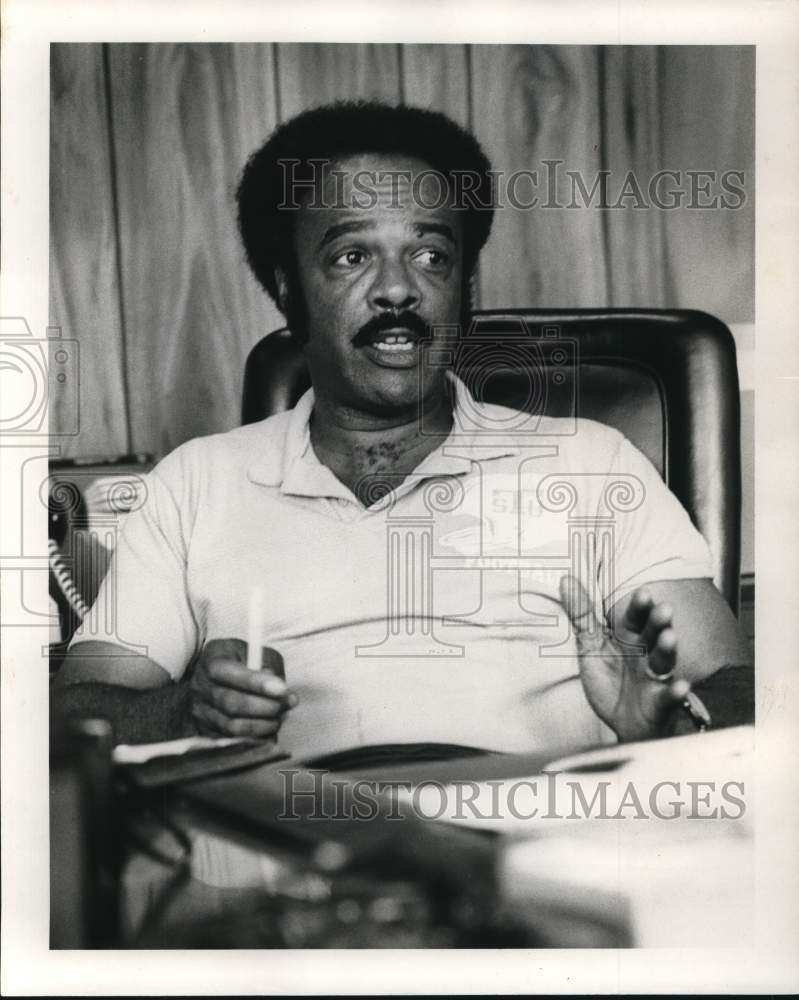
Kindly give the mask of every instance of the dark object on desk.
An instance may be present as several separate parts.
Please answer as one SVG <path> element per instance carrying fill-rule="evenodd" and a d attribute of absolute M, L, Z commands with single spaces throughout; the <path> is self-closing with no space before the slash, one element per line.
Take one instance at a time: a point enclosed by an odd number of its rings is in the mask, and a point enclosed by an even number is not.
<path fill-rule="evenodd" d="M 529 915 L 505 912 L 497 890 L 495 836 L 425 821 L 405 811 L 401 822 L 387 818 L 395 805 L 386 797 L 379 813 L 369 821 L 341 820 L 339 796 L 344 785 L 351 790 L 358 774 L 379 783 L 473 780 L 536 774 L 551 756 L 484 753 L 475 748 L 427 745 L 367 747 L 301 764 L 283 759 L 256 763 L 259 753 L 274 754 L 271 747 L 224 748 L 191 758 L 154 761 L 153 774 L 138 783 L 127 804 L 135 814 L 148 803 L 183 832 L 204 829 L 291 863 L 295 874 L 281 892 L 252 891 L 231 901 L 222 914 L 213 908 L 213 891 L 194 882 L 195 895 L 180 919 L 171 908 L 172 897 L 187 887 L 179 868 L 159 912 L 133 944 L 137 947 L 186 948 L 273 947 L 547 947 L 568 942 L 581 947 L 629 947 L 629 927 L 621 917 L 594 917 L 569 915 L 568 927 L 556 931 L 532 900 Z M 752 668 L 730 666 L 696 687 L 713 714 L 715 728 L 752 721 L 754 678 Z M 286 775 L 303 776 L 315 793 L 298 806 L 296 818 L 286 817 Z M 331 844 L 345 860 L 335 873 L 316 871 L 318 854 Z M 324 894 L 303 891 L 305 883 L 318 885 L 321 877 L 327 880 Z M 209 777 L 209 765 L 219 772 Z"/>
<path fill-rule="evenodd" d="M 356 881 L 350 879 L 348 886 L 325 884 L 323 898 L 304 897 L 298 875 L 296 890 L 266 898 L 261 894 L 250 895 L 226 912 L 158 925 L 146 930 L 136 942 L 136 947 L 161 949 L 340 948 L 452 947 L 454 934 L 447 928 L 437 927 L 432 923 L 430 902 L 419 886 L 402 882 L 379 883 L 374 879 Z"/>
<path fill-rule="evenodd" d="M 367 820 L 345 815 L 357 802 L 353 776 L 281 761 L 234 774 L 159 790 L 157 805 L 169 812 L 171 822 L 195 833 L 206 831 L 257 850 L 286 867 L 288 873 L 270 892 L 253 890 L 229 900 L 220 913 L 217 896 L 199 883 L 184 887 L 134 942 L 136 947 L 185 948 L 291 948 L 550 947 L 554 937 L 534 904 L 522 912 L 512 911 L 499 892 L 497 865 L 499 842 L 494 834 L 424 820 L 409 804 L 379 792 L 380 809 Z M 628 923 L 606 915 L 580 918 L 579 945 L 589 947 L 627 947 L 630 943 Z M 513 755 L 472 755 L 447 762 L 432 762 L 428 752 L 424 765 L 459 766 L 464 773 L 483 763 L 515 773 L 533 773 L 537 759 L 514 760 Z M 287 802 L 287 776 L 297 797 Z M 379 788 L 386 772 L 381 771 L 374 787 Z"/>
<path fill-rule="evenodd" d="M 116 906 L 118 832 L 114 826 L 111 790 L 111 729 L 106 721 L 87 719 L 54 726 L 50 734 L 50 947 L 54 949 L 98 948 L 115 946 L 117 931 Z"/>
<path fill-rule="evenodd" d="M 407 762 L 433 762 L 482 756 L 488 752 L 479 748 L 443 743 L 415 743 L 413 744 L 387 744 L 358 747 L 302 761 L 303 766 L 309 768 L 324 768 L 330 771 L 357 771 Z"/>
<path fill-rule="evenodd" d="M 734 341 L 728 328 L 716 318 L 700 311 L 640 309 L 518 309 L 475 312 L 473 328 L 462 334 L 454 350 L 454 368 L 478 399 L 549 415 L 591 418 L 622 431 L 653 463 L 711 547 L 715 583 L 735 613 L 739 606 L 741 475 L 739 415 L 740 403 Z M 292 407 L 311 383 L 303 354 L 287 328 L 269 334 L 253 347 L 246 362 L 241 422 L 251 423 Z M 501 345 L 502 367 L 498 366 L 492 345 Z"/>
<path fill-rule="evenodd" d="M 303 898 L 301 890 L 277 896 L 254 895 L 223 913 L 153 927 L 140 937 L 135 946 L 142 948 L 218 949 L 311 948 L 318 949 L 409 948 L 529 948 L 546 946 L 532 930 L 512 915 L 486 904 L 479 910 L 462 908 L 449 915 L 421 884 L 410 880 L 382 879 L 371 874 L 330 881 L 323 898 Z M 615 939 L 609 944 L 619 946 L 628 943 Z"/>
<path fill-rule="evenodd" d="M 250 892 L 213 915 L 200 915 L 214 907 L 211 895 L 207 907 L 202 904 L 202 886 L 195 884 L 193 902 L 178 899 L 135 940 L 136 947 L 199 948 L 367 948 L 535 947 L 539 942 L 533 929 L 507 911 L 498 894 L 495 837 L 422 820 L 409 809 L 382 793 L 379 813 L 366 821 L 340 815 L 342 788 L 353 788 L 350 780 L 301 770 L 297 765 L 269 764 L 250 772 L 215 778 L 166 791 L 158 798 L 162 808 L 170 795 L 172 821 L 197 832 L 205 829 L 256 847 L 286 866 L 286 873 L 272 892 Z M 311 781 L 314 802 L 304 799 L 294 820 L 286 816 L 284 768 Z"/>
<path fill-rule="evenodd" d="M 119 765 L 119 774 L 140 788 L 159 788 L 198 779 L 210 778 L 217 774 L 232 773 L 268 762 L 286 760 L 289 756 L 272 743 L 265 741 L 248 741 L 244 743 L 212 748 L 194 750 L 184 753 L 160 757 L 138 764 Z"/>
<path fill-rule="evenodd" d="M 268 764 L 247 772 L 195 782 L 174 791 L 194 828 L 228 831 L 231 838 L 266 850 L 301 870 L 312 871 L 324 854 L 338 859 L 329 874 L 334 881 L 354 878 L 358 893 L 385 882 L 413 884 L 430 901 L 431 926 L 451 926 L 455 910 L 481 901 L 485 915 L 496 897 L 496 861 L 493 837 L 425 821 L 391 795 L 375 790 L 375 813 L 368 818 L 354 816 L 355 801 L 341 796 L 352 789 L 352 782 L 321 771 L 310 771 L 290 762 L 284 764 Z"/>

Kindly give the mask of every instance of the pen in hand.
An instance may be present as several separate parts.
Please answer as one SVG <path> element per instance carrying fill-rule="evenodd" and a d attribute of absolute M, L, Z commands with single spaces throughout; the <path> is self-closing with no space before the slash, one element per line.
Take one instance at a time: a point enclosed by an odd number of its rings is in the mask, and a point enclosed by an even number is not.
<path fill-rule="evenodd" d="M 297 695 L 287 687 L 282 656 L 277 649 L 263 645 L 266 622 L 264 590 L 256 587 L 250 596 L 246 629 L 247 641 L 237 638 L 215 638 L 206 642 L 191 677 L 191 712 L 197 731 L 201 734 L 245 737 L 259 739 L 276 739 L 285 713 L 299 703 Z"/>
<path fill-rule="evenodd" d="M 285 681 L 285 672 L 282 661 L 279 657 L 272 657 L 272 666 L 268 667 L 264 665 L 263 639 L 265 616 L 265 596 L 263 588 L 256 586 L 251 592 L 248 609 L 247 650 L 246 667 L 252 671 L 266 670 Z M 294 706 L 297 700 L 295 695 L 288 693 L 285 700 L 286 706 L 290 708 Z"/>
<path fill-rule="evenodd" d="M 247 667 L 251 670 L 260 670 L 262 666 L 262 650 L 264 615 L 264 599 L 263 588 L 255 586 L 252 591 L 250 597 L 248 613 L 247 648 Z"/>

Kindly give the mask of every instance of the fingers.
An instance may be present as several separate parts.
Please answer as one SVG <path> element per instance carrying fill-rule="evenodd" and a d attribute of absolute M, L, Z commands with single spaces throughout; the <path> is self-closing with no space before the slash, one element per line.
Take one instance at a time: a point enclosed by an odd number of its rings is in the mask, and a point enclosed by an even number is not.
<path fill-rule="evenodd" d="M 669 722 L 685 700 L 690 690 L 690 684 L 686 679 L 682 678 L 666 682 L 649 681 L 647 695 L 649 703 L 645 710 L 645 714 L 651 721 L 650 735 L 657 736 L 667 734 L 669 727 Z"/>
<path fill-rule="evenodd" d="M 255 738 L 274 736 L 278 731 L 286 713 L 298 703 L 295 693 L 287 692 L 284 698 L 257 696 L 207 681 L 193 684 L 192 712 L 195 721 L 203 731 L 209 731 L 228 736 L 247 736 Z"/>
<path fill-rule="evenodd" d="M 271 647 L 262 647 L 261 670 L 272 673 L 285 680 L 285 669 L 282 655 L 275 649 Z"/>
<path fill-rule="evenodd" d="M 624 626 L 630 631 L 639 635 L 646 648 L 648 656 L 648 669 L 655 675 L 668 675 L 673 672 L 677 664 L 677 636 L 672 624 L 673 611 L 667 603 L 656 604 L 650 593 L 644 588 L 640 588 L 632 596 L 625 613 Z"/>
<path fill-rule="evenodd" d="M 281 720 L 271 719 L 231 718 L 211 705 L 202 701 L 196 701 L 193 707 L 194 718 L 199 732 L 206 734 L 257 739 L 275 738 L 279 730 Z"/>
<path fill-rule="evenodd" d="M 247 661 L 247 644 L 241 640 L 233 638 L 217 638 L 209 641 L 202 650 L 202 659 L 207 662 L 214 660 L 230 661 L 246 665 Z M 261 651 L 261 670 L 274 674 L 281 678 L 285 679 L 285 670 L 282 655 L 274 648 L 264 646 Z M 257 672 L 249 671 L 251 676 L 258 676 Z"/>
<path fill-rule="evenodd" d="M 201 656 L 205 660 L 209 660 L 215 658 L 228 658 L 242 663 L 246 663 L 247 655 L 247 644 L 241 640 L 233 638 L 217 638 L 207 642 L 203 648 Z"/>
<path fill-rule="evenodd" d="M 564 575 L 560 581 L 560 593 L 561 601 L 578 636 L 583 632 L 602 633 L 601 624 L 597 618 L 593 603 L 588 593 L 577 578 L 571 575 Z"/>
<path fill-rule="evenodd" d="M 623 625 L 628 631 L 638 634 L 642 634 L 645 628 L 654 605 L 654 600 L 649 592 L 644 588 L 638 588 L 633 594 L 626 608 Z"/>
<path fill-rule="evenodd" d="M 199 698 L 229 717 L 276 719 L 288 708 L 287 698 L 282 699 L 250 694 L 217 684 L 199 685 L 196 690 Z"/>
<path fill-rule="evenodd" d="M 265 697 L 283 699 L 288 693 L 288 686 L 283 678 L 265 670 L 257 671 L 249 670 L 243 663 L 228 659 L 214 658 L 204 660 L 205 672 L 214 684 L 229 688 L 258 697 Z"/>
<path fill-rule="evenodd" d="M 668 732 L 670 720 L 683 703 L 691 688 L 689 681 L 684 678 L 665 679 L 675 670 L 677 663 L 677 639 L 675 631 L 670 627 L 671 615 L 670 609 L 663 605 L 654 607 L 655 622 L 652 627 L 652 634 L 655 634 L 654 643 L 649 652 L 648 662 L 649 675 L 640 679 L 643 686 L 642 695 L 645 706 L 645 713 L 652 721 L 652 735 L 663 735 Z M 662 675 L 663 680 L 653 679 L 652 675 Z M 663 609 L 659 614 L 655 614 L 659 608 Z M 657 631 L 665 622 L 669 623 Z"/>
<path fill-rule="evenodd" d="M 209 642 L 200 657 L 191 680 L 193 715 L 199 731 L 230 736 L 243 736 L 262 739 L 276 736 L 285 712 L 297 705 L 298 698 L 288 687 L 283 676 L 279 676 L 271 670 L 278 670 L 283 674 L 283 659 L 276 650 L 265 647 L 262 654 L 263 669 L 258 671 L 249 670 L 246 665 L 246 644 L 239 640 L 226 639 Z"/>
<path fill-rule="evenodd" d="M 675 669 L 677 662 L 677 639 L 676 634 L 672 628 L 666 627 L 657 635 L 653 648 L 649 651 L 648 665 L 652 673 L 659 675 L 668 675 Z"/>
<path fill-rule="evenodd" d="M 664 630 L 672 630 L 672 621 L 673 613 L 670 605 L 664 603 L 654 605 L 651 609 L 647 620 L 641 635 L 646 647 L 650 652 L 654 650 L 659 637 Z"/>
<path fill-rule="evenodd" d="M 640 588 L 633 593 L 624 615 L 623 627 L 629 632 L 639 635 L 648 652 L 652 653 L 657 649 L 660 636 L 669 632 L 673 633 L 672 624 L 673 612 L 671 606 L 665 603 L 655 604 L 654 599 L 646 588 Z M 677 640 L 673 635 L 664 642 L 663 650 Z"/>

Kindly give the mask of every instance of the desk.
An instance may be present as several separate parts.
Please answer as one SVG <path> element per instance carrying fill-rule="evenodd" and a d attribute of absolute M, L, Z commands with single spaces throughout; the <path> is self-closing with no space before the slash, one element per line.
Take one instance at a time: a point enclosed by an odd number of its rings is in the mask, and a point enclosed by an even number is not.
<path fill-rule="evenodd" d="M 629 946 L 641 943 L 641 900 L 652 909 L 672 905 L 670 926 L 693 928 L 697 913 L 715 921 L 724 943 L 733 943 L 720 915 L 745 913 L 752 826 L 716 823 L 659 824 L 657 839 L 631 841 L 628 852 L 610 836 L 598 841 L 587 822 L 580 830 L 553 825 L 520 833 L 519 825 L 437 823 L 396 792 L 397 784 L 435 787 L 540 776 L 547 759 L 542 755 L 485 754 L 438 761 L 407 760 L 329 774 L 284 760 L 143 792 L 126 783 L 121 793 L 127 848 L 122 860 L 120 945 L 133 947 L 463 947 Z M 660 779 L 740 777 L 722 760 L 706 768 L 709 747 L 724 731 L 648 744 L 666 751 L 666 771 Z M 655 857 L 665 857 L 666 871 L 650 893 L 632 897 L 645 881 L 646 865 Z M 359 803 L 364 812 L 355 816 L 355 788 L 363 781 L 391 786 Z M 628 861 L 636 884 L 606 878 L 608 868 Z M 616 825 L 632 831 L 656 828 L 624 816 Z M 288 787 L 300 792 L 292 810 L 285 809 Z M 717 721 L 720 703 L 708 697 Z M 694 739 L 687 756 L 676 751 Z M 712 870 L 712 884 L 697 869 Z M 725 716 L 737 722 L 740 707 Z M 686 891 L 696 884 L 700 896 Z"/>
<path fill-rule="evenodd" d="M 414 789 L 433 792 L 430 812 L 424 797 L 387 795 L 368 821 L 352 813 L 366 798 L 353 790 L 395 789 L 409 780 L 409 768 L 397 765 L 357 776 L 309 771 L 284 761 L 238 774 L 194 782 L 161 794 L 159 804 L 174 825 L 188 832 L 193 844 L 196 878 L 169 914 L 165 909 L 137 941 L 138 946 L 226 947 L 242 946 L 463 947 L 631 946 L 637 944 L 736 944 L 746 939 L 751 883 L 752 818 L 731 807 L 727 821 L 715 815 L 726 802 L 721 786 L 732 781 L 749 787 L 740 747 L 753 736 L 750 727 L 647 744 L 665 768 L 593 772 L 581 776 L 582 797 L 590 803 L 603 780 L 610 774 L 609 816 L 574 815 L 573 774 L 541 774 L 533 758 L 499 756 L 415 765 Z M 478 787 L 482 794 L 499 788 L 506 794 L 497 820 L 483 823 L 489 809 L 467 825 L 426 819 L 437 814 L 441 788 Z M 560 780 L 563 806 L 541 805 L 537 821 L 528 822 L 529 798 L 516 797 L 517 814 L 509 817 L 507 791 L 531 788 L 536 780 L 551 793 Z M 126 872 L 129 898 L 148 896 L 141 888 L 154 873 L 135 865 Z M 682 785 L 656 800 L 664 815 L 652 816 L 652 789 L 664 781 Z M 612 816 L 632 783 L 646 815 L 638 815 L 630 799 L 621 815 Z M 719 757 L 719 738 L 729 735 L 734 744 Z M 692 816 L 669 822 L 677 805 Z M 275 928 L 274 907 L 287 925 Z M 288 806 L 287 788 L 300 792 Z M 138 911 L 127 930 L 135 937 Z M 369 913 L 384 914 L 375 927 Z"/>

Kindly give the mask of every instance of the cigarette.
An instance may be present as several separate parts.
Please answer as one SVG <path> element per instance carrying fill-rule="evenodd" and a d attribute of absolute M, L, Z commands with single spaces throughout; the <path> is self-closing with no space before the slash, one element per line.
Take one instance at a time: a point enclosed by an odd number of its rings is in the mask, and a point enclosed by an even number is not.
<path fill-rule="evenodd" d="M 262 651 L 264 620 L 264 595 L 262 587 L 255 587 L 252 591 L 250 597 L 248 616 L 247 649 L 247 667 L 251 670 L 260 670 L 262 663 Z"/>

